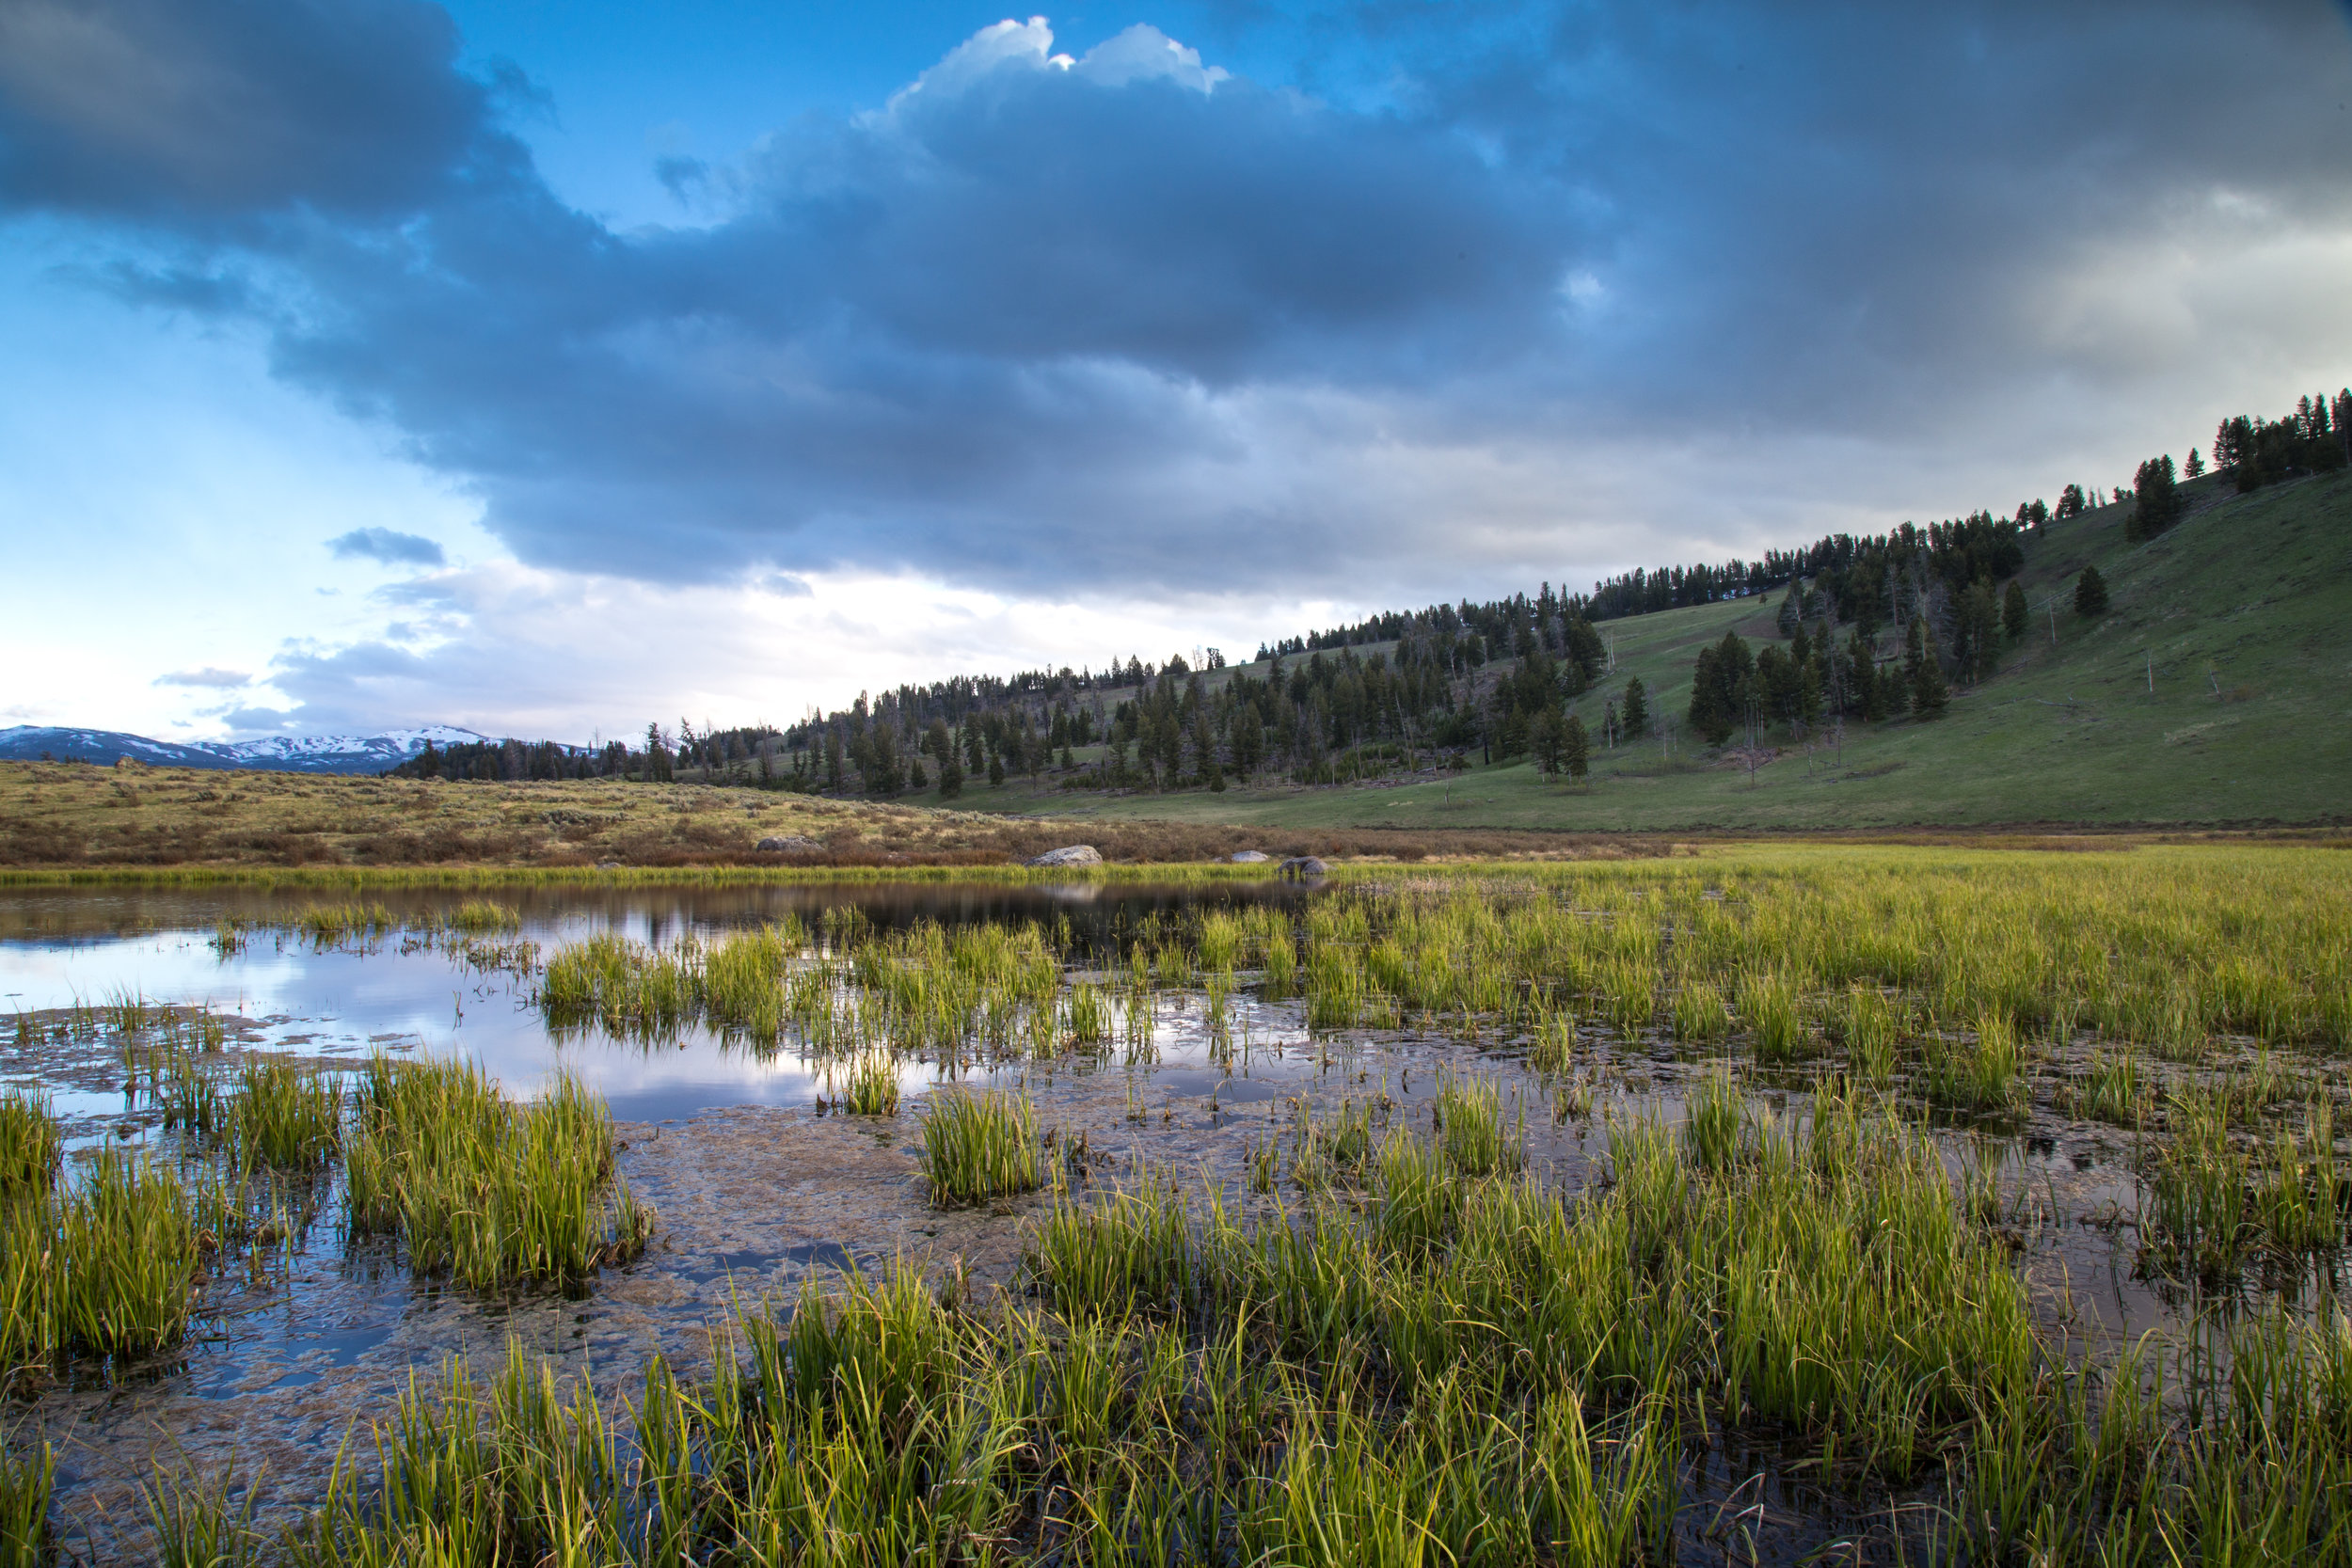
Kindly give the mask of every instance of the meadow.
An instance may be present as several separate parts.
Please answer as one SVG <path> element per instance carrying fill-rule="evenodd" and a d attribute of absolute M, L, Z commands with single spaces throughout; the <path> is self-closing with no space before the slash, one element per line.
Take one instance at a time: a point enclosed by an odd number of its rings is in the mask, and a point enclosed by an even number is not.
<path fill-rule="evenodd" d="M 149 1505 L 163 1560 L 326 1563 L 1096 1561 L 1321 1564 L 1815 1560 L 2155 1563 L 2352 1560 L 2352 1328 L 2340 1303 L 2352 1181 L 2339 1136 L 2352 1035 L 2352 858 L 2317 848 L 2154 847 L 2091 854 L 1783 846 L 1661 859 L 1473 867 L 1343 866 L 1313 899 L 1157 913 L 1111 942 L 1066 920 L 874 927 L 853 910 L 653 943 L 597 934 L 530 956 L 531 999 L 556 1036 L 653 1048 L 695 1029 L 818 1066 L 837 1116 L 908 1132 L 940 1212 L 1020 1212 L 1021 1268 L 999 1291 L 940 1260 L 853 1269 L 792 1299 L 739 1301 L 707 1368 L 652 1359 L 628 1388 L 594 1387 L 523 1352 L 437 1368 L 348 1445 L 326 1494 L 268 1532 L 220 1478 L 158 1481 Z M 582 1283 L 625 1259 L 630 1199 L 607 1185 L 597 1106 L 565 1089 L 516 1108 L 462 1068 L 372 1068 L 349 1089 L 273 1078 L 265 1063 L 193 1090 L 168 1020 L 147 1022 L 145 1074 L 199 1117 L 190 1166 L 291 1184 L 335 1161 L 349 1166 L 349 1227 L 396 1226 L 418 1262 L 485 1290 Z M 1275 1108 L 1236 1162 L 1085 1159 L 1030 1103 L 1025 1071 L 1148 1059 L 1167 1010 L 1185 1007 L 1216 1052 L 1249 1052 L 1244 1001 L 1295 1010 L 1333 1062 L 1391 1038 L 1426 1042 L 1436 1071 Z M 171 1296 L 121 1262 L 133 1250 L 217 1267 L 168 1242 L 226 1212 L 202 1177 L 88 1158 L 62 1176 L 54 1125 L 35 1101 L 0 1103 L 0 1183 L 83 1307 L 32 1318 L 9 1361 L 50 1374 L 162 1342 Z M 26 1542 L 43 1500 L 44 1450 L 13 1444 L 0 1522 Z M 2061 1183 L 2033 1147 L 2110 1148 L 2105 1196 Z M 365 943 L 397 920 L 322 902 L 309 941 Z M 503 1207 L 440 1196 L 488 1191 L 501 1171 L 544 1172 L 545 1196 Z M 2130 1323 L 2096 1307 L 2098 1265 L 2156 1313 Z M 927 1064 L 939 1086 L 901 1104 L 898 1068 Z M 483 1211 L 529 1245 L 462 1234 Z M 505 929 L 487 899 L 445 928 Z"/>

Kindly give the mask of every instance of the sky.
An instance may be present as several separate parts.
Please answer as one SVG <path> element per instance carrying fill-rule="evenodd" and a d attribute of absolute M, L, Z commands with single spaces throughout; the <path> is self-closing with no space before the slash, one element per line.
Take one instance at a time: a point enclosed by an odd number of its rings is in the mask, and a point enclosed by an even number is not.
<path fill-rule="evenodd" d="M 1944 5 L 1429 0 L 1097 0 L 1043 17 L 956 1 L 0 0 L 0 723 L 72 724 L 199 740 L 445 724 L 581 742 L 676 721 L 783 722 L 905 681 L 1224 650 L 1390 610 L 1738 555 L 2127 482 L 2140 458 L 2208 444 L 2216 421 L 2352 383 L 2352 31 L 2332 0 Z"/>

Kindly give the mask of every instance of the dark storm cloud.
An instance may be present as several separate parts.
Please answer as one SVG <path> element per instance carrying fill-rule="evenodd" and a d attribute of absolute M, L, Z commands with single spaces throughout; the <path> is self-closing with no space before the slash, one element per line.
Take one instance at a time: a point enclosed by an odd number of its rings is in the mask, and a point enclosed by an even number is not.
<path fill-rule="evenodd" d="M 0 1 L 0 18 L 96 18 L 166 80 L 192 59 L 259 108 L 207 133 L 210 93 L 178 89 L 159 124 L 103 112 L 124 71 L 80 65 L 73 92 L 32 91 L 0 67 L 0 129 L 14 198 L 88 210 L 233 212 L 251 221 L 242 245 L 111 275 L 122 293 L 265 322 L 278 372 L 399 432 L 418 459 L 471 483 L 494 529 L 529 562 L 677 581 L 843 565 L 915 569 L 1007 586 L 1214 584 L 1296 573 L 1303 593 L 1539 549 L 1541 528 L 1433 536 L 1430 499 L 1510 468 L 1528 516 L 1573 515 L 1568 478 L 1597 475 L 1607 495 L 1673 497 L 1681 474 L 1746 470 L 1753 493 L 1819 494 L 1827 482 L 1774 452 L 1797 439 L 1903 455 L 1994 433 L 2010 440 L 2136 376 L 2267 351 L 2150 292 L 2162 270 L 2293 233 L 2341 240 L 2352 224 L 2343 157 L 2345 28 L 2328 6 L 1363 6 L 1283 12 L 1278 30 L 1321 71 L 1319 99 L 1228 79 L 1146 28 L 1066 63 L 1038 28 L 992 28 L 873 114 L 796 126 L 728 167 L 673 163 L 662 178 L 720 215 L 708 227 L 620 232 L 558 200 L 486 111 L 492 90 L 454 74 L 439 12 L 390 6 L 121 11 Z"/>
<path fill-rule="evenodd" d="M 387 564 L 437 566 L 446 563 L 442 546 L 428 538 L 381 527 L 370 527 L 352 531 L 327 541 L 328 546 L 337 559 L 371 559 Z"/>
<path fill-rule="evenodd" d="M 439 7 L 403 0 L 0 0 L 0 204 L 199 220 L 242 217 L 297 202 L 346 215 L 398 211 L 428 198 L 483 134 L 489 89 L 453 70 L 458 36 Z"/>
<path fill-rule="evenodd" d="M 1495 169 L 1463 138 L 1221 81 L 1149 30 L 1126 36 L 1069 70 L 1048 58 L 1042 29 L 1006 28 L 975 40 L 885 110 L 765 145 L 736 174 L 735 215 L 710 229 L 619 235 L 563 206 L 524 168 L 480 168 L 394 236 L 314 225 L 298 241 L 306 309 L 280 322 L 276 352 L 281 372 L 400 428 L 424 461 L 477 481 L 497 529 L 531 562 L 679 580 L 783 566 L 917 566 L 1006 582 L 1198 571 L 1203 554 L 1248 539 L 1270 565 L 1313 558 L 1331 541 L 1303 516 L 1269 536 L 1261 499 L 1218 480 L 1267 431 L 1238 428 L 1229 398 L 1272 383 L 1413 388 L 1512 361 L 1552 330 L 1557 266 L 1573 246 L 1572 224 L 1538 183 Z"/>

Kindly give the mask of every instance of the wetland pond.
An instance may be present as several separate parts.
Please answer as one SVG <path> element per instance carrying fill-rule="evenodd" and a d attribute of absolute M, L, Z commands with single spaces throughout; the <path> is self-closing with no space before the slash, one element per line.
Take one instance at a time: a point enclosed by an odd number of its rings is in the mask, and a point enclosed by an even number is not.
<path fill-rule="evenodd" d="M 1595 1555 L 1629 1560 L 1885 1560 L 1931 1544 L 2013 1548 L 2032 1522 L 1969 1523 L 1992 1438 L 1969 1402 L 2024 1406 L 2148 1346 L 2226 1377 L 2252 1321 L 2275 1341 L 2330 1331 L 2346 1209 L 2330 1118 L 2343 1088 L 2327 958 L 2271 954 L 2302 1012 L 2256 1028 L 2193 989 L 2090 941 L 2114 980 L 2076 987 L 2050 933 L 2083 926 L 2082 890 L 2051 885 L 2000 941 L 1924 892 L 1904 951 L 1848 959 L 1792 930 L 1787 912 L 1844 895 L 1735 870 L 1454 880 L 1391 872 L 1326 888 L 1266 881 L 495 887 L 486 891 L 135 886 L 0 889 L 0 1085 L 41 1098 L 56 1125 L 65 1193 L 111 1162 L 206 1172 L 240 1212 L 236 1239 L 206 1229 L 176 1343 L 141 1354 L 52 1354 L 14 1377 L 6 1418 L 14 1463 L 48 1446 L 56 1548 L 90 1562 L 159 1554 L 156 1519 L 195 1498 L 270 1542 L 326 1498 L 338 1459 L 370 1487 L 383 1461 L 373 1433 L 412 1386 L 437 1386 L 455 1355 L 485 1369 L 517 1354 L 632 1401 L 657 1361 L 691 1386 L 735 1355 L 734 1315 L 788 1319 L 803 1289 L 918 1274 L 956 1299 L 1079 1317 L 1072 1226 L 1128 1196 L 1230 1237 L 1359 1223 L 1384 1237 L 1423 1148 L 1445 1175 L 1615 1214 L 1642 1254 L 1644 1170 L 1665 1161 L 1678 1192 L 1730 1170 L 1826 1167 L 1831 1129 L 1949 1196 L 1954 1254 L 2013 1283 L 2020 1381 L 1917 1395 L 1909 1451 L 1712 1351 L 1674 1376 L 1686 1406 L 1625 1396 L 1648 1374 L 1594 1370 L 1669 1354 L 1601 1333 L 1589 1349 L 1594 1453 L 1614 1453 L 1623 1538 Z M 517 1101 L 570 1083 L 609 1107 L 610 1187 L 652 1218 L 559 1279 L 477 1289 L 419 1260 L 408 1230 L 359 1223 L 350 1162 L 327 1155 L 275 1169 L 183 1108 L 192 1084 L 234 1101 L 271 1061 L 336 1085 L 335 1117 L 355 1117 L 383 1063 L 472 1063 Z M 1085 1523 L 1070 1474 L 961 1535 L 1047 1560 L 1388 1560 L 1375 1552 L 1283 1555 L 1268 1486 L 1306 1486 L 1295 1414 L 1214 1512 Z M 1385 1297 L 1327 1340 L 1294 1323 L 1263 1348 L 1295 1366 L 1377 1364 L 1381 1408 L 1498 1399 L 1533 1422 L 1526 1392 L 1465 1394 L 1422 1367 L 1408 1332 L 1410 1313 Z M 1027 1106 L 1040 1174 L 982 1202 L 933 1203 L 924 1128 L 946 1103 Z M 1553 1561 L 1566 1536 L 1470 1552 L 1436 1504 L 1410 1530 L 1456 1556 Z M 1379 1259 L 1466 1252 L 1479 1228 L 1474 1193 L 1420 1243 L 1380 1241 Z M 1773 1335 L 1693 1297 L 1643 1319 L 1728 1340 Z M 603 1560 L 653 1561 L 654 1504 L 617 1504 Z M 1215 1357 L 1198 1260 L 1183 1268 L 1197 1381 Z M 1692 1232 L 1777 1212 L 1752 1192 L 1710 1220 L 1689 1209 Z M 2185 1038 L 2133 1021 L 2168 1004 L 2200 1008 Z M 2219 1179 L 2176 1153 L 2206 1116 Z M 2270 1215 L 2290 1178 L 2308 1214 L 2292 1239 Z M 692 1560 L 816 1560 L 804 1544 L 762 1557 L 739 1544 Z M 1829 1330 L 1788 1359 L 1867 1350 Z M 2025 980 L 1998 975 L 2001 941 L 2033 958 Z M 2195 1215 L 2200 1172 L 2228 1215 Z M 1197 1433 L 1184 1465 L 1227 1463 Z M 2158 1391 L 2149 1421 L 2184 1419 Z"/>

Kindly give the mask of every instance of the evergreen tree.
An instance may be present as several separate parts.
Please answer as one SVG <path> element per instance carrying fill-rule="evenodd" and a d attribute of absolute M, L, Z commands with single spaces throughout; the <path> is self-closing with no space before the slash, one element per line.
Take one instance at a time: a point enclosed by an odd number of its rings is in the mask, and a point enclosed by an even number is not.
<path fill-rule="evenodd" d="M 2026 628 L 2030 613 L 2026 595 L 2019 579 L 2011 578 L 2006 588 L 2002 603 L 2002 615 L 2003 626 L 2009 640 L 2013 642 L 2021 639 Z"/>
<path fill-rule="evenodd" d="M 1994 672 L 2002 617 L 1989 583 L 1981 580 L 1969 588 L 1957 608 L 1959 623 L 1956 652 L 1960 657 L 1962 674 L 1972 683 L 1990 677 Z"/>
<path fill-rule="evenodd" d="M 1558 709 L 1548 705 L 1537 717 L 1532 727 L 1532 743 L 1539 769 L 1547 775 L 1556 775 L 1563 768 L 1566 742 L 1566 729 Z"/>
<path fill-rule="evenodd" d="M 2137 542 L 2153 539 L 2177 522 L 2181 509 L 2172 460 L 2168 454 L 2140 463 L 2137 471 L 2134 485 L 2135 510 L 2126 535 Z"/>
<path fill-rule="evenodd" d="M 2085 619 L 2094 619 L 2106 613 L 2109 604 L 2108 594 L 2103 578 L 2094 566 L 2087 565 L 2077 579 L 2074 601 L 2076 613 Z"/>
<path fill-rule="evenodd" d="M 1569 716 L 1565 724 L 1561 751 L 1562 765 L 1572 779 L 1581 782 L 1587 776 L 1589 766 L 1590 738 L 1580 718 Z"/>
<path fill-rule="evenodd" d="M 1747 643 L 1734 632 L 1727 632 L 1720 642 L 1701 649 L 1696 663 L 1689 718 L 1694 730 L 1710 745 L 1721 746 L 1743 720 L 1754 678 L 1755 661 Z"/>
<path fill-rule="evenodd" d="M 1915 617 L 1911 624 L 1906 657 L 1906 669 L 1910 689 L 1911 705 L 1915 716 L 1924 720 L 1940 716 L 1948 699 L 1948 689 L 1934 649 L 1930 641 L 1924 618 Z"/>
<path fill-rule="evenodd" d="M 1623 696 L 1620 714 L 1624 734 L 1629 739 L 1637 738 L 1645 733 L 1648 725 L 1645 690 L 1639 676 L 1629 678 Z"/>
<path fill-rule="evenodd" d="M 990 784 L 993 786 L 1001 786 L 1005 781 L 1006 771 L 1002 756 L 1000 752 L 990 752 L 987 762 L 987 774 Z"/>
<path fill-rule="evenodd" d="M 2193 447 L 2190 451 L 2182 470 L 2183 476 L 2191 480 L 2201 477 L 2205 472 L 2205 466 L 2198 449 Z"/>

